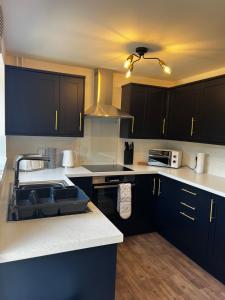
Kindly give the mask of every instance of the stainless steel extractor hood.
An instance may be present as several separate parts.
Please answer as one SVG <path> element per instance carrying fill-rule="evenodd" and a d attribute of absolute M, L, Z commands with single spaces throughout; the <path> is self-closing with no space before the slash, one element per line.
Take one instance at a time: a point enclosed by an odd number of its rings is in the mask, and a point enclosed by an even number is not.
<path fill-rule="evenodd" d="M 94 79 L 94 105 L 89 108 L 84 114 L 88 117 L 121 118 L 132 118 L 132 116 L 126 113 L 121 112 L 120 110 L 112 105 L 112 99 L 113 77 L 113 73 L 111 70 L 103 69 L 97 69 L 95 70 Z"/>

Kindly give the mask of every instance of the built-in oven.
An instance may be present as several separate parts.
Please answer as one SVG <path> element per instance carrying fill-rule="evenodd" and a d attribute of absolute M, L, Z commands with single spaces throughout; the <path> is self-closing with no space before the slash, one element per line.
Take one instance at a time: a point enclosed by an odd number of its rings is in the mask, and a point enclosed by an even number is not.
<path fill-rule="evenodd" d="M 115 176 L 97 177 L 93 177 L 93 183 L 92 200 L 96 206 L 100 209 L 113 224 L 125 234 L 127 224 L 132 221 L 132 214 L 129 219 L 125 220 L 121 218 L 117 210 L 117 203 L 118 187 L 120 183 L 131 183 L 132 194 L 132 203 L 134 199 L 135 189 L 135 176 L 131 175 L 125 175 L 123 176 Z"/>

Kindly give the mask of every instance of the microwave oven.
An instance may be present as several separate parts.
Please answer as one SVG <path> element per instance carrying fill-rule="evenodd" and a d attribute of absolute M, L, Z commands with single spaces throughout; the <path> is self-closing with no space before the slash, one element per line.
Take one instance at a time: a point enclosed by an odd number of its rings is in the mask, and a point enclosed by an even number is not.
<path fill-rule="evenodd" d="M 149 149 L 148 165 L 153 166 L 167 167 L 174 168 L 178 168 L 181 166 L 182 156 L 182 151 L 173 150 L 163 149 L 151 149 L 150 151 Z"/>

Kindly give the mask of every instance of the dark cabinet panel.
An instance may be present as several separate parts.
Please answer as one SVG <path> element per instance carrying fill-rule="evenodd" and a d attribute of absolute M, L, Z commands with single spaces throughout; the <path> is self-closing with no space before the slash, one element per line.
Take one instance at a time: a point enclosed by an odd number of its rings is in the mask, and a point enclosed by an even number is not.
<path fill-rule="evenodd" d="M 206 265 L 208 241 L 209 234 L 210 218 L 210 212 L 211 194 L 207 192 L 182 183 L 178 183 L 177 190 L 178 199 L 177 224 L 177 247 L 180 249 L 197 262 L 204 266 Z"/>
<path fill-rule="evenodd" d="M 160 177 L 158 193 L 158 197 L 156 200 L 156 208 L 155 212 L 156 216 L 156 228 L 159 233 L 194 260 L 203 266 L 206 266 L 210 222 L 211 194 L 207 192 L 168 178 L 161 176 Z"/>
<path fill-rule="evenodd" d="M 185 140 L 190 141 L 194 139 L 196 133 L 195 128 L 196 110 L 197 100 L 200 96 L 201 91 L 202 87 L 201 84 L 192 84 L 190 85 L 182 86 L 170 90 L 168 117 L 167 138 L 171 139 L 180 140 Z"/>
<path fill-rule="evenodd" d="M 147 95 L 147 91 L 146 86 L 140 85 L 129 84 L 122 88 L 122 95 L 121 110 L 128 113 L 133 116 L 133 119 L 121 119 L 120 128 L 120 137 L 127 138 L 144 138 L 144 124 L 145 106 Z"/>
<path fill-rule="evenodd" d="M 159 179 L 156 192 L 158 197 L 155 200 L 155 222 L 156 230 L 163 236 L 172 243 L 176 243 L 177 237 L 177 220 L 178 200 L 176 191 L 177 189 L 177 182 L 171 179 L 161 176 L 160 175 Z"/>
<path fill-rule="evenodd" d="M 166 89 L 164 88 L 150 86 L 137 84 L 129 84 L 122 87 L 122 95 L 121 110 L 128 113 L 133 116 L 133 119 L 122 119 L 120 126 L 120 137 L 125 138 L 143 138 L 161 138 L 165 131 L 165 120 L 164 120 L 166 113 Z"/>
<path fill-rule="evenodd" d="M 58 133 L 57 115 L 59 108 L 59 75 L 51 75 L 44 73 L 6 67 L 6 134 L 35 135 L 57 135 Z"/>
<path fill-rule="evenodd" d="M 225 198 L 216 195 L 212 195 L 212 200 L 211 223 L 211 237 L 210 241 L 209 262 L 209 267 L 211 272 L 225 284 L 225 229 L 224 231 L 225 225 Z"/>
<path fill-rule="evenodd" d="M 136 175 L 135 184 L 135 190 L 134 197 L 133 201 L 134 201 L 133 205 L 133 209 L 134 219 L 132 227 L 133 229 L 133 234 L 147 233 L 153 231 L 154 224 L 153 219 L 153 209 L 154 201 L 153 203 L 154 196 L 152 192 L 154 187 L 154 180 L 156 176 L 152 175 Z"/>
<path fill-rule="evenodd" d="M 202 142 L 213 143 L 225 144 L 225 84 L 225 77 L 219 78 L 206 81 L 203 84 L 203 91 L 202 96 L 198 100 L 198 107 L 196 119 L 196 134 L 197 140 Z"/>
<path fill-rule="evenodd" d="M 6 135 L 29 135 L 52 136 L 83 136 L 84 97 L 84 78 L 80 77 L 29 69 L 11 66 L 6 66 L 6 86 L 5 90 L 6 94 Z"/>
<path fill-rule="evenodd" d="M 60 116 L 59 121 L 60 119 L 60 134 L 67 136 L 83 136 L 83 130 L 84 100 L 84 79 L 66 76 L 60 76 Z"/>
<path fill-rule="evenodd" d="M 165 89 L 161 88 L 160 88 L 151 87 L 147 88 L 147 97 L 145 106 L 144 125 L 144 137 L 147 138 L 162 138 L 165 136 L 166 130 L 166 101 L 167 93 Z"/>

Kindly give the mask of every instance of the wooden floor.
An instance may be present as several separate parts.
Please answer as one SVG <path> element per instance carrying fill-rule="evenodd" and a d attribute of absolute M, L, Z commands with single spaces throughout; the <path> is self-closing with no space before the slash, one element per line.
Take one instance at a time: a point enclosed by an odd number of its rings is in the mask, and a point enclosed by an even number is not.
<path fill-rule="evenodd" d="M 225 300 L 225 286 L 215 279 L 196 264 L 156 233 L 141 235 L 126 238 L 124 243 L 118 246 L 117 276 L 116 291 L 116 300 L 179 300 L 183 299 L 188 300 L 206 300 L 210 299 Z"/>

